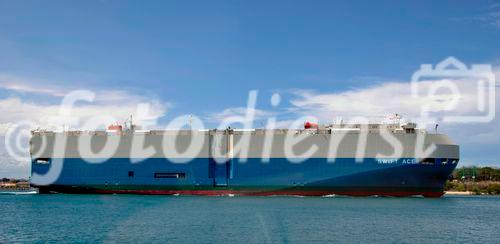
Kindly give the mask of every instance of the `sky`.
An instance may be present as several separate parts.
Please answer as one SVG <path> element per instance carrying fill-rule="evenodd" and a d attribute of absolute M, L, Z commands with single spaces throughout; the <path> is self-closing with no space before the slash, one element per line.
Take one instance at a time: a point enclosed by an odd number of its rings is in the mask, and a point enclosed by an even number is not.
<path fill-rule="evenodd" d="M 73 90 L 90 90 L 96 94 L 93 103 L 80 103 L 75 112 L 78 116 L 109 115 L 122 119 L 135 112 L 137 104 L 150 103 L 150 116 L 160 128 L 180 115 L 193 114 L 200 118 L 208 128 L 216 127 L 222 118 L 244 113 L 250 91 L 257 91 L 255 127 L 262 126 L 268 117 L 275 115 L 284 127 L 290 121 L 305 115 L 313 115 L 326 124 L 339 117 L 366 116 L 372 119 L 396 113 L 416 117 L 418 101 L 412 100 L 409 85 L 413 74 L 423 64 L 437 64 L 451 55 L 466 64 L 490 64 L 498 80 L 500 73 L 500 1 L 373 1 L 353 3 L 349 1 L 170 1 L 0 1 L 0 134 L 3 138 L 8 128 L 19 121 L 28 120 L 43 126 L 51 116 L 57 115 L 62 98 Z M 461 145 L 461 165 L 490 165 L 500 167 L 500 121 L 496 118 L 487 123 L 444 123 L 438 128 Z M 0 177 L 24 177 L 29 175 L 29 164 L 9 158 L 2 138 L 0 145 Z M 271 102 L 273 94 L 280 94 L 279 104 L 275 106 Z M 461 106 L 460 114 L 469 112 L 468 106 Z"/>

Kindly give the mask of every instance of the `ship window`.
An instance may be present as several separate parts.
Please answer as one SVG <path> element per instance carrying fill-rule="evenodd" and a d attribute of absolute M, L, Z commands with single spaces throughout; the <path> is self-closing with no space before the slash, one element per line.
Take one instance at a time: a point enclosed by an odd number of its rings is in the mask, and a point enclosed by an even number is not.
<path fill-rule="evenodd" d="M 40 164 L 49 164 L 50 160 L 49 158 L 37 158 L 35 161 L 35 163 Z"/>
<path fill-rule="evenodd" d="M 158 173 L 154 173 L 154 178 L 185 178 L 185 173 L 170 173 L 156 172 Z"/>
<path fill-rule="evenodd" d="M 128 171 L 128 177 L 134 177 L 134 171 Z"/>

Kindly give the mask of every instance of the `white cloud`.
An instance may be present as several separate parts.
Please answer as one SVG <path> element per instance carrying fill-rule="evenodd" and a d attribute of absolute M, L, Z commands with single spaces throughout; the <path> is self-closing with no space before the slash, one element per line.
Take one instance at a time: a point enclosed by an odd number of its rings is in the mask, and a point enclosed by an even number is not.
<path fill-rule="evenodd" d="M 478 20 L 492 27 L 496 28 L 500 28 L 500 11 L 493 11 L 484 14 L 476 18 Z"/>
<path fill-rule="evenodd" d="M 95 96 L 92 102 L 84 101 L 80 101 L 75 104 L 69 116 L 61 114 L 61 104 L 59 104 L 67 95 L 71 93 L 70 89 L 59 88 L 53 83 L 44 80 L 1 74 L 0 75 L 0 89 L 8 91 L 11 95 L 8 97 L 0 98 L 0 134 L 4 134 L 8 128 L 21 121 L 30 121 L 34 124 L 43 128 L 52 128 L 64 125 L 69 126 L 67 120 L 78 121 L 70 126 L 75 129 L 81 128 L 86 129 L 94 129 L 89 127 L 83 128 L 86 121 L 95 117 L 102 117 L 101 124 L 118 122 L 122 122 L 127 119 L 130 115 L 134 116 L 135 120 L 147 124 L 151 124 L 151 122 L 164 116 L 169 108 L 172 106 L 171 103 L 162 101 L 153 97 L 149 94 L 143 95 L 121 90 L 99 88 L 92 92 Z M 56 103 L 38 102 L 29 101 L 29 96 L 21 96 L 25 93 L 48 95 L 55 98 Z M 148 108 L 147 114 L 143 112 L 144 108 Z"/>
<path fill-rule="evenodd" d="M 48 82 L 43 80 L 30 78 L 25 78 L 17 76 L 10 75 L 4 74 L 0 74 L 0 88 L 2 89 L 19 92 L 26 93 L 34 93 L 43 94 L 47 95 L 60 97 L 64 96 L 67 92 L 54 86 L 49 85 Z"/>
<path fill-rule="evenodd" d="M 35 103 L 22 100 L 21 98 L 14 97 L 12 98 L 0 99 L 0 111 L 2 115 L 0 118 L 0 134 L 5 133 L 6 129 L 20 121 L 31 121 L 39 127 L 53 129 L 64 124 L 68 126 L 67 122 L 71 117 L 76 123 L 72 124 L 72 128 L 93 129 L 88 127 L 82 128 L 86 121 L 93 117 L 103 117 L 101 121 L 101 125 L 117 122 L 122 122 L 132 115 L 138 120 L 154 120 L 163 117 L 169 107 L 169 103 L 163 103 L 159 101 L 149 101 L 149 113 L 147 118 L 142 114 L 138 114 L 138 109 L 137 105 L 147 101 L 139 100 L 131 100 L 124 103 L 109 103 L 93 104 L 89 103 L 76 105 L 71 111 L 71 115 L 69 117 L 61 114 L 61 109 L 59 104 L 45 105 Z"/>
<path fill-rule="evenodd" d="M 304 115 L 316 116 L 323 121 L 332 121 L 339 116 L 345 118 L 362 117 L 372 120 L 381 121 L 384 117 L 396 113 L 401 114 L 411 119 L 415 119 L 420 117 L 422 109 L 425 105 L 430 105 L 433 110 L 438 110 L 430 114 L 440 120 L 443 116 L 450 115 L 476 115 L 481 114 L 477 108 L 477 83 L 471 80 L 464 79 L 452 81 L 460 91 L 458 97 L 447 90 L 442 90 L 443 94 L 436 96 L 432 99 L 424 94 L 437 82 L 445 82 L 449 80 L 427 81 L 423 81 L 419 82 L 419 90 L 424 91 L 422 95 L 418 97 L 413 97 L 411 91 L 411 83 L 407 82 L 388 82 L 365 88 L 340 92 L 322 93 L 311 91 L 295 91 L 293 92 L 296 97 L 291 100 L 292 107 L 288 110 L 292 112 Z M 457 104 L 451 110 L 447 111 L 447 107 L 453 99 L 457 99 Z M 500 97 L 497 91 L 496 97 L 498 102 Z"/>
<path fill-rule="evenodd" d="M 500 8 L 498 4 L 493 4 L 489 9 L 489 10 L 476 16 L 468 17 L 462 17 L 454 18 L 454 19 L 462 21 L 471 21 L 475 22 L 489 26 L 493 28 L 500 28 Z"/>
<path fill-rule="evenodd" d="M 491 11 L 486 14 L 485 13 L 484 20 L 488 22 L 492 25 L 496 27 L 500 28 L 500 3 L 492 3 L 489 8 Z"/>

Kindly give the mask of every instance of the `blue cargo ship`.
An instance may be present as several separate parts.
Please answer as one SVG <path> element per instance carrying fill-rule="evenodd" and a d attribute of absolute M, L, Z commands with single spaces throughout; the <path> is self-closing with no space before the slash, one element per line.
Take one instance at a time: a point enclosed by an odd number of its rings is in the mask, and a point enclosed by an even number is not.
<path fill-rule="evenodd" d="M 445 182 L 458 163 L 460 148 L 445 135 L 428 133 L 412 123 L 399 124 L 388 124 L 309 126 L 299 130 L 236 130 L 232 129 L 218 130 L 142 131 L 132 129 L 124 130 L 114 127 L 107 131 L 69 131 L 63 132 L 33 131 L 31 140 L 32 170 L 32 184 L 39 188 L 40 193 L 90 193 L 222 195 L 250 195 L 257 196 L 280 195 L 319 196 L 329 195 L 372 196 L 415 196 L 438 197 L 442 195 Z"/>

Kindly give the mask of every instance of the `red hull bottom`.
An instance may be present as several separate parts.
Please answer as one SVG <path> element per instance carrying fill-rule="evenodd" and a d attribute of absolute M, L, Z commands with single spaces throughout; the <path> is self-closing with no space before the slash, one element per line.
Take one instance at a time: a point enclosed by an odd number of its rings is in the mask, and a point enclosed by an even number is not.
<path fill-rule="evenodd" d="M 107 194 L 128 194 L 151 195 L 187 195 L 210 196 L 274 196 L 278 195 L 291 196 L 323 196 L 332 195 L 355 196 L 386 196 L 397 197 L 420 196 L 435 198 L 441 197 L 445 192 L 407 192 L 403 191 L 399 192 L 388 191 L 390 192 L 378 191 L 344 191 L 340 192 L 324 191 L 297 191 L 283 190 L 273 191 L 251 192 L 231 190 L 96 190 L 92 193 Z"/>

